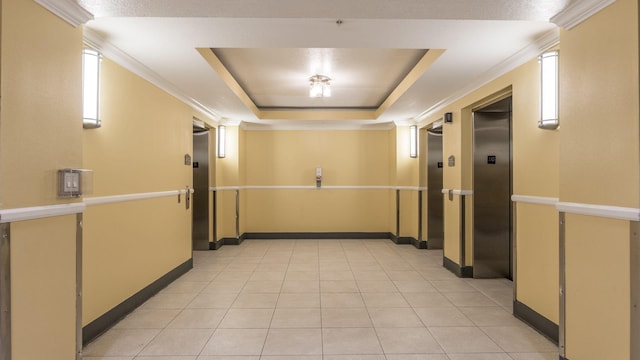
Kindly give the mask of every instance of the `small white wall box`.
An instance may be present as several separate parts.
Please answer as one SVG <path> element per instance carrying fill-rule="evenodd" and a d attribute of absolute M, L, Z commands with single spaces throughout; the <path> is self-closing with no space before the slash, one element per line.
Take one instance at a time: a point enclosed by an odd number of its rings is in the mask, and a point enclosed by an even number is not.
<path fill-rule="evenodd" d="M 93 185 L 93 171 L 84 169 L 73 169 L 67 168 L 67 169 L 58 169 L 58 197 L 67 198 L 73 198 L 91 194 Z"/>

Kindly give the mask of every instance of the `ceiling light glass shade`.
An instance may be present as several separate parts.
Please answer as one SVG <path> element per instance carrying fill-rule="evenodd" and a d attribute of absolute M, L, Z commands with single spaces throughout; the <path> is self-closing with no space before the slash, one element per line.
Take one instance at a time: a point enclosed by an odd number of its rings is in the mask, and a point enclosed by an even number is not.
<path fill-rule="evenodd" d="M 541 74 L 541 94 L 540 98 L 541 104 L 541 117 L 537 127 L 544 129 L 554 129 L 558 128 L 559 124 L 558 107 L 559 99 L 558 95 L 559 91 L 559 74 L 558 70 L 559 56 L 558 51 L 550 51 L 541 55 L 539 58 Z"/>
<path fill-rule="evenodd" d="M 410 154 L 409 154 L 411 158 L 416 158 L 417 156 L 417 127 L 416 125 L 412 125 L 411 127 L 410 125 Z"/>
<path fill-rule="evenodd" d="M 323 75 L 315 75 L 309 78 L 310 84 L 309 97 L 331 97 L 330 77 Z"/>
<path fill-rule="evenodd" d="M 89 49 L 83 49 L 82 57 L 83 61 L 82 75 L 83 81 L 83 128 L 92 129 L 101 127 L 101 121 L 99 118 L 99 104 L 100 72 L 101 54 L 95 50 Z"/>
<path fill-rule="evenodd" d="M 226 154 L 226 128 L 223 124 L 218 126 L 217 135 L 217 154 L 218 158 L 225 158 Z"/>

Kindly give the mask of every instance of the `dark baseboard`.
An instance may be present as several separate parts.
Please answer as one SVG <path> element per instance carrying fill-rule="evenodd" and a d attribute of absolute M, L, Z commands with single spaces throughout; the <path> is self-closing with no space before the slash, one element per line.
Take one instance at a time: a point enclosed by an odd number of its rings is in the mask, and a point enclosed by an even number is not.
<path fill-rule="evenodd" d="M 465 266 L 461 267 L 456 263 L 446 257 L 443 257 L 443 266 L 447 269 L 452 272 L 457 276 L 461 278 L 473 278 L 473 266 Z"/>
<path fill-rule="evenodd" d="M 562 356 L 559 356 L 559 360 L 570 360 Z"/>
<path fill-rule="evenodd" d="M 428 242 L 426 241 L 421 241 L 416 239 L 412 239 L 412 245 L 418 249 L 428 249 Z"/>
<path fill-rule="evenodd" d="M 209 244 L 209 250 L 217 250 L 224 245 L 239 245 L 245 240 L 253 239 L 270 240 L 288 239 L 303 240 L 334 239 L 391 239 L 394 243 L 403 245 L 405 244 L 412 245 L 419 249 L 428 249 L 427 241 L 420 241 L 412 237 L 398 237 L 388 232 L 255 232 L 253 233 L 244 233 L 238 238 L 222 238 Z"/>
<path fill-rule="evenodd" d="M 244 235 L 246 239 L 324 239 L 389 239 L 391 235 L 387 232 L 258 232 L 254 233 L 245 233 Z"/>
<path fill-rule="evenodd" d="M 193 259 L 191 258 L 181 264 L 138 292 L 90 323 L 83 327 L 82 334 L 82 339 L 83 345 L 87 344 L 109 329 L 121 319 L 130 313 L 172 282 L 188 271 L 193 268 Z"/>
<path fill-rule="evenodd" d="M 559 326 L 553 322 L 521 302 L 514 300 L 513 303 L 513 313 L 515 317 L 526 323 L 547 338 L 557 344 L 559 340 Z"/>

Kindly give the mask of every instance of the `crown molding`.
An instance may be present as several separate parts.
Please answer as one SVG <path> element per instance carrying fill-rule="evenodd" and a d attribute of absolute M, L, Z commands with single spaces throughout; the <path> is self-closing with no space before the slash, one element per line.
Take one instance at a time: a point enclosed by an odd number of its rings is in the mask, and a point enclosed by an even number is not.
<path fill-rule="evenodd" d="M 541 54 L 542 52 L 559 43 L 560 37 L 559 28 L 555 28 L 543 34 L 530 44 L 517 52 L 508 58 L 490 69 L 468 85 L 437 103 L 417 116 L 413 119 L 415 123 L 419 123 L 431 116 L 441 111 L 451 104 L 510 71 Z"/>
<path fill-rule="evenodd" d="M 574 2 L 561 11 L 550 19 L 551 22 L 559 26 L 568 30 L 574 27 L 606 7 L 614 3 L 617 0 L 583 0 Z"/>
<path fill-rule="evenodd" d="M 84 24 L 90 20 L 94 19 L 95 16 L 81 6 L 74 0 L 33 0 L 37 3 L 74 27 Z"/>
<path fill-rule="evenodd" d="M 96 32 L 86 27 L 84 29 L 84 43 L 98 51 L 111 60 L 161 89 L 209 118 L 216 123 L 221 123 L 221 117 L 211 109 L 185 94 L 171 83 L 143 64 L 106 40 Z"/>

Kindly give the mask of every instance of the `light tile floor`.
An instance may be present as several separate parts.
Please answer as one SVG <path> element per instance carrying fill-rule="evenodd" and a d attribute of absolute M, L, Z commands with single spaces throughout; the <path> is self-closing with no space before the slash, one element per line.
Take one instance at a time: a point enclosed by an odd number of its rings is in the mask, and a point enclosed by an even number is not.
<path fill-rule="evenodd" d="M 505 279 L 490 280 L 460 279 L 442 267 L 442 251 L 416 249 L 409 245 L 397 245 L 387 240 L 248 240 L 237 246 L 225 246 L 216 251 L 193 252 L 194 269 L 178 279 L 85 348 L 85 360 L 419 360 L 549 360 L 558 358 L 556 346 L 512 316 L 512 283 Z"/>

